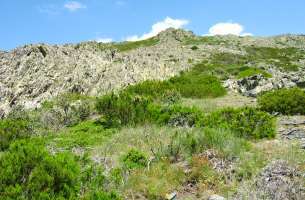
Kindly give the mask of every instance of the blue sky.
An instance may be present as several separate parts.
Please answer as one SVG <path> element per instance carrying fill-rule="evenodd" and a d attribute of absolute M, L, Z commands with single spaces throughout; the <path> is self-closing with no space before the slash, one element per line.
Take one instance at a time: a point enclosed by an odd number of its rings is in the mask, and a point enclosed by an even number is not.
<path fill-rule="evenodd" d="M 77 0 L 73 1 L 57 0 L 0 0 L 0 49 L 4 50 L 8 50 L 24 44 L 41 42 L 53 44 L 73 43 L 90 40 L 96 40 L 106 42 L 110 41 L 133 40 L 143 39 L 152 36 L 162 29 L 173 26 L 178 28 L 181 27 L 191 30 L 200 35 L 209 34 L 222 34 L 231 33 L 239 35 L 245 35 L 250 34 L 258 36 L 264 36 L 288 33 L 300 34 L 305 33 L 305 0 L 259 0 Z"/>

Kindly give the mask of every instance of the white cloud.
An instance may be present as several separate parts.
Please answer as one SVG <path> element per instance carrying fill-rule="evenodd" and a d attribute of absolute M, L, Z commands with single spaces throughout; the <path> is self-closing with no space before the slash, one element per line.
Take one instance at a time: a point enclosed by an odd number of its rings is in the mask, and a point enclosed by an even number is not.
<path fill-rule="evenodd" d="M 75 1 L 70 1 L 64 4 L 64 8 L 65 8 L 72 12 L 77 11 L 77 10 L 86 8 L 86 5 L 83 4 L 79 2 Z"/>
<path fill-rule="evenodd" d="M 225 22 L 227 23 L 218 23 L 212 26 L 209 30 L 208 36 L 209 35 L 226 35 L 230 34 L 240 36 L 250 36 L 253 34 L 244 32 L 244 28 L 241 24 L 235 23 Z"/>
<path fill-rule="evenodd" d="M 113 39 L 111 38 L 98 38 L 94 41 L 99 42 L 105 43 L 109 43 L 113 42 Z"/>
<path fill-rule="evenodd" d="M 169 17 L 167 17 L 162 21 L 158 22 L 153 25 L 151 31 L 148 33 L 146 33 L 141 36 L 135 35 L 127 37 L 125 40 L 130 41 L 134 41 L 143 40 L 155 36 L 161 32 L 169 28 L 174 28 L 176 29 L 181 28 L 188 24 L 189 22 L 188 20 L 182 19 L 173 19 Z"/>

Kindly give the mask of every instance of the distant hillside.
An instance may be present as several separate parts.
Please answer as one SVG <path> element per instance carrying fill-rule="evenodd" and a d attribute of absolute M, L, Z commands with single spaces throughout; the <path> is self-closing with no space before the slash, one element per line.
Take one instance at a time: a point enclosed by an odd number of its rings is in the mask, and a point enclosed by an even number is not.
<path fill-rule="evenodd" d="M 304 77 L 304 73 L 300 74 L 305 65 L 304 53 L 305 45 L 305 36 L 287 35 L 272 37 L 248 37 L 226 36 L 204 37 L 196 36 L 191 32 L 182 30 L 168 29 L 155 37 L 144 41 L 105 44 L 94 42 L 88 42 L 77 44 L 55 45 L 39 44 L 22 46 L 9 52 L 0 52 L 0 110 L 7 112 L 12 106 L 21 104 L 28 108 L 35 108 L 43 101 L 67 92 L 75 92 L 90 95 L 100 95 L 114 89 L 118 89 L 138 82 L 150 79 L 166 79 L 176 75 L 180 72 L 188 69 L 197 64 L 204 64 L 206 70 L 223 80 L 241 78 L 237 76 L 238 72 L 250 68 L 258 68 L 274 75 L 277 80 L 282 80 L 284 74 L 288 79 L 283 85 L 292 85 L 290 77 Z M 239 91 L 239 85 L 231 81 L 228 87 Z M 293 82 L 304 82 L 298 79 Z M 246 76 L 250 71 L 245 71 Z"/>

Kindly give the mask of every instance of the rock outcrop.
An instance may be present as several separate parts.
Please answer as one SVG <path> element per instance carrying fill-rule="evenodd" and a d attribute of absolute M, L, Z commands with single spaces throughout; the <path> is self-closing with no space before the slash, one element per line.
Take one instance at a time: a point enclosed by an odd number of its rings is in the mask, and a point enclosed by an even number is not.
<path fill-rule="evenodd" d="M 295 168 L 291 166 L 285 161 L 277 160 L 272 162 L 264 168 L 256 178 L 254 184 L 245 187 L 240 189 L 239 193 L 235 199 L 245 199 L 258 200 L 262 199 L 271 200 L 301 200 L 305 199 L 305 195 L 304 180 L 305 176 L 299 171 Z"/>
<path fill-rule="evenodd" d="M 285 88 L 297 87 L 295 86 L 303 87 L 305 83 L 305 71 L 300 70 L 296 72 L 284 72 L 286 73 L 273 69 L 269 69 L 270 73 L 272 74 L 272 78 L 267 78 L 260 74 L 244 78 L 238 80 L 234 79 L 229 79 L 224 82 L 224 87 L 225 87 L 236 92 L 238 92 L 246 96 L 256 97 L 258 95 L 263 92 L 272 90 L 276 89 Z"/>
<path fill-rule="evenodd" d="M 109 48 L 102 49 L 94 48 L 99 44 L 94 42 L 83 43 L 76 45 L 57 45 L 53 46 L 45 44 L 29 45 L 19 48 L 7 53 L 4 52 L 0 54 L 0 110 L 8 111 L 13 105 L 19 104 L 23 105 L 27 108 L 35 108 L 43 101 L 63 93 L 70 92 L 77 92 L 90 95 L 100 95 L 112 90 L 118 89 L 137 82 L 149 79 L 165 79 L 175 75 L 191 66 L 188 60 L 196 55 L 188 48 L 184 48 L 179 41 L 173 42 L 173 38 L 187 37 L 182 34 L 184 33 L 190 36 L 189 32 L 170 30 L 159 35 L 164 41 L 153 46 L 140 48 L 126 52 L 117 52 L 113 51 Z M 172 38 L 166 42 L 164 38 Z"/>
<path fill-rule="evenodd" d="M 145 45 L 126 51 L 120 51 L 115 48 L 116 44 L 103 44 L 95 42 L 86 42 L 78 44 L 54 45 L 41 44 L 29 45 L 17 48 L 9 52 L 0 51 L 0 113 L 6 113 L 15 105 L 22 105 L 26 108 L 35 108 L 43 101 L 67 92 L 77 92 L 89 95 L 101 95 L 112 90 L 116 90 L 131 84 L 150 79 L 157 79 L 162 80 L 178 74 L 181 71 L 186 70 L 195 64 L 209 59 L 214 53 L 227 53 L 243 55 L 247 53 L 243 48 L 248 46 L 285 47 L 291 47 L 305 49 L 305 37 L 288 35 L 268 38 L 225 36 L 215 36 L 213 40 L 218 42 L 209 42 L 209 38 L 205 40 L 189 31 L 168 29 L 154 38 L 158 43 L 151 45 Z M 260 76 L 251 77 L 241 80 L 227 80 L 226 86 L 247 96 L 256 96 L 259 92 L 280 87 L 290 87 L 296 85 L 305 86 L 305 72 L 301 70 L 297 72 L 288 74 L 276 71 L 272 72 L 273 78 L 267 79 Z M 304 66 L 305 60 L 296 61 Z M 193 45 L 197 45 L 197 50 L 192 50 Z M 194 43 L 185 41 L 195 41 Z"/>

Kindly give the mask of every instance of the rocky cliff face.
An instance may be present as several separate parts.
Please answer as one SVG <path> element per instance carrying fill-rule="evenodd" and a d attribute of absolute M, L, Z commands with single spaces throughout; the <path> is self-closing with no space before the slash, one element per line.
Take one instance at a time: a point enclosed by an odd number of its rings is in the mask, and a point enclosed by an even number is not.
<path fill-rule="evenodd" d="M 115 44 L 101 44 L 94 42 L 83 43 L 75 45 L 71 44 L 63 45 L 51 45 L 43 44 L 27 45 L 13 50 L 9 52 L 0 51 L 0 110 L 7 112 L 13 106 L 19 104 L 23 105 L 27 108 L 33 108 L 39 105 L 43 101 L 63 93 L 70 92 L 78 92 L 90 95 L 101 95 L 111 90 L 116 89 L 148 79 L 165 79 L 175 75 L 184 70 L 188 69 L 196 63 L 208 58 L 215 53 L 224 52 L 228 52 L 236 54 L 246 54 L 243 50 L 243 46 L 257 46 L 294 47 L 302 49 L 305 48 L 305 39 L 301 36 L 282 36 L 271 38 L 257 38 L 247 37 L 243 38 L 232 36 L 215 37 L 214 40 L 223 41 L 213 44 L 206 42 L 202 42 L 202 37 L 195 36 L 192 32 L 170 29 L 155 37 L 156 43 L 152 45 L 140 45 L 127 51 L 120 51 Z M 197 45 L 199 50 L 192 50 L 193 43 L 187 41 L 194 41 L 201 40 Z M 130 45 L 130 43 L 125 43 L 121 45 Z M 297 61 L 301 63 L 304 61 Z"/>

